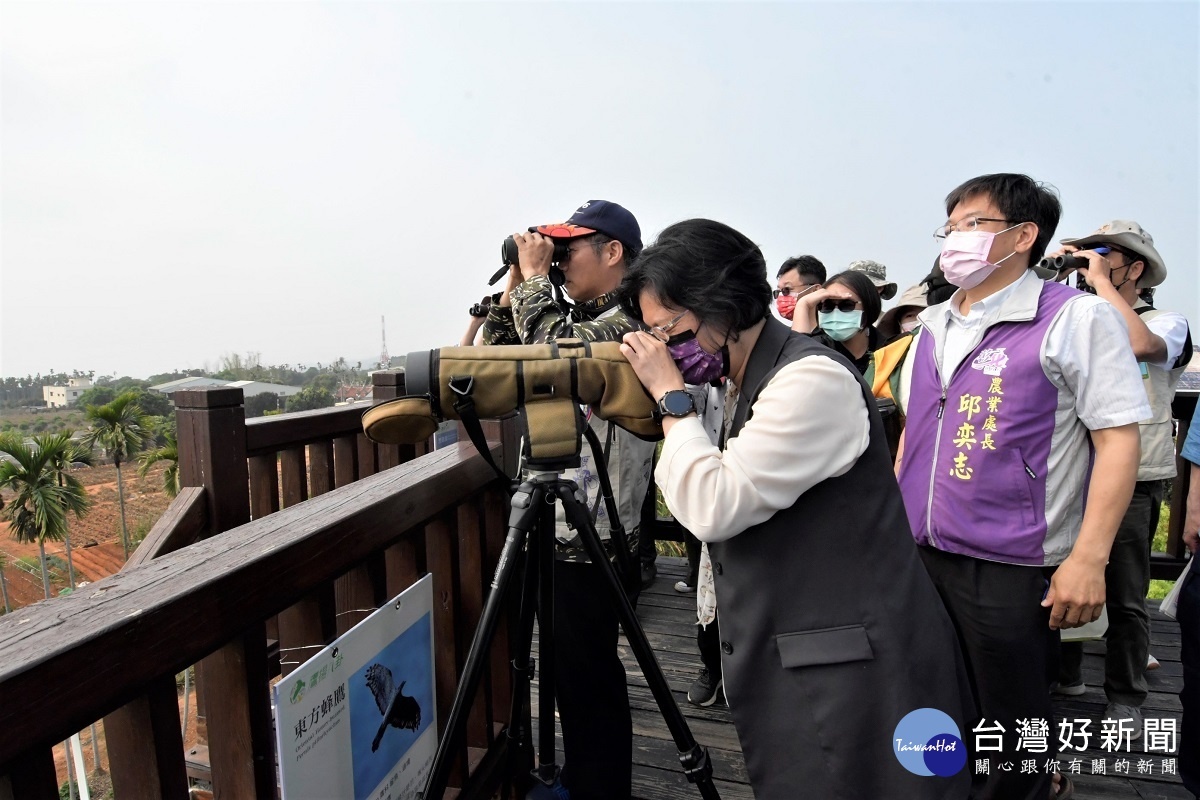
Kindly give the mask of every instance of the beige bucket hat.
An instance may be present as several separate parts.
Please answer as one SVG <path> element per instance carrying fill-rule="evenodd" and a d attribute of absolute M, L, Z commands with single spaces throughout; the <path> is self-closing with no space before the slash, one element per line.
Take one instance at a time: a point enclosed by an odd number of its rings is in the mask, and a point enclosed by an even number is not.
<path fill-rule="evenodd" d="M 1082 238 L 1064 238 L 1059 241 L 1065 245 L 1069 244 L 1082 249 L 1087 249 L 1091 246 L 1105 244 L 1115 245 L 1141 257 L 1146 266 L 1136 285 L 1144 287 L 1159 286 L 1166 279 L 1167 271 L 1164 262 L 1154 246 L 1153 237 L 1135 221 L 1127 220 L 1114 220 L 1104 224 L 1094 233 Z"/>

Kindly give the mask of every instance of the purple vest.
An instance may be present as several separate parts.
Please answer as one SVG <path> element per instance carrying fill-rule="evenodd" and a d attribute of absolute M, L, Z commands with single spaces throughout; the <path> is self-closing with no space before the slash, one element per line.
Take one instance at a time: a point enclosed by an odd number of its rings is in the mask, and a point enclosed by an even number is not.
<path fill-rule="evenodd" d="M 905 436 L 905 448 L 899 480 L 912 532 L 918 544 L 983 559 L 1023 565 L 1043 565 L 1047 530 L 1046 497 L 1048 463 L 1059 390 L 1045 375 L 1039 355 L 1047 331 L 1057 312 L 1077 291 L 1048 281 L 1041 289 L 1036 316 L 1031 320 L 998 323 L 987 329 L 978 347 L 959 364 L 944 390 L 935 364 L 933 335 L 922 335 L 916 351 Z"/>

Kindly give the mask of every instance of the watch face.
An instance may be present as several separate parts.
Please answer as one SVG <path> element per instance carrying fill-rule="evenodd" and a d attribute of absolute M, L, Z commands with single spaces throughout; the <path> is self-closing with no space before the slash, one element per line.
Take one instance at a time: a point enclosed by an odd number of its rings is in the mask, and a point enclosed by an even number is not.
<path fill-rule="evenodd" d="M 664 414 L 678 417 L 685 416 L 693 411 L 692 397 L 685 391 L 679 390 L 673 390 L 666 393 L 660 401 L 660 406 Z"/>

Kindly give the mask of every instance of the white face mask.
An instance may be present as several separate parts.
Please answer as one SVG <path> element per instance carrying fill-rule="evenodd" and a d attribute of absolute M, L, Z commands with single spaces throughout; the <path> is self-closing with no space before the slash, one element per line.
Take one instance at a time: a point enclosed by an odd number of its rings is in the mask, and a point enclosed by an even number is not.
<path fill-rule="evenodd" d="M 1016 253 L 1016 250 L 993 264 L 987 260 L 994 239 L 997 235 L 1014 229 L 1025 223 L 1020 223 L 997 233 L 977 230 L 968 232 L 952 231 L 946 236 L 940 260 L 940 266 L 948 282 L 960 288 L 969 290 L 979 285 L 1006 260 Z"/>
<path fill-rule="evenodd" d="M 900 330 L 904 333 L 911 333 L 919 324 L 919 320 L 916 318 L 900 323 Z"/>

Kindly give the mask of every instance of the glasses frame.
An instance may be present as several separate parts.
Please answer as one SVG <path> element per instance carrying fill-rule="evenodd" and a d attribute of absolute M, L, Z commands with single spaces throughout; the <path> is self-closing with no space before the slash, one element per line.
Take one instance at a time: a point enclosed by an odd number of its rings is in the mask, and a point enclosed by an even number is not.
<path fill-rule="evenodd" d="M 1009 223 L 1011 220 L 1004 219 L 973 216 L 969 216 L 954 224 L 946 223 L 935 230 L 933 234 L 934 238 L 938 240 L 942 240 L 946 238 L 950 232 L 972 232 L 977 229 L 978 223 L 983 222 L 988 222 Z M 970 228 L 964 229 L 958 227 L 968 220 L 972 221 Z"/>
<path fill-rule="evenodd" d="M 846 313 L 857 310 L 862 310 L 862 300 L 855 301 L 848 298 L 825 298 L 817 304 L 817 309 L 819 313 L 831 313 L 836 310 Z M 850 307 L 843 307 L 848 303 Z"/>
<path fill-rule="evenodd" d="M 790 287 L 779 288 L 772 290 L 772 295 L 773 299 L 777 299 L 781 296 L 789 296 L 793 295 L 798 298 L 820 287 L 823 284 L 815 283 L 813 284 L 806 284 L 804 289 L 800 291 L 795 291 Z"/>
<path fill-rule="evenodd" d="M 659 342 L 667 343 L 670 338 L 670 332 L 689 311 L 685 310 L 665 325 L 649 327 L 649 331 Z"/>

